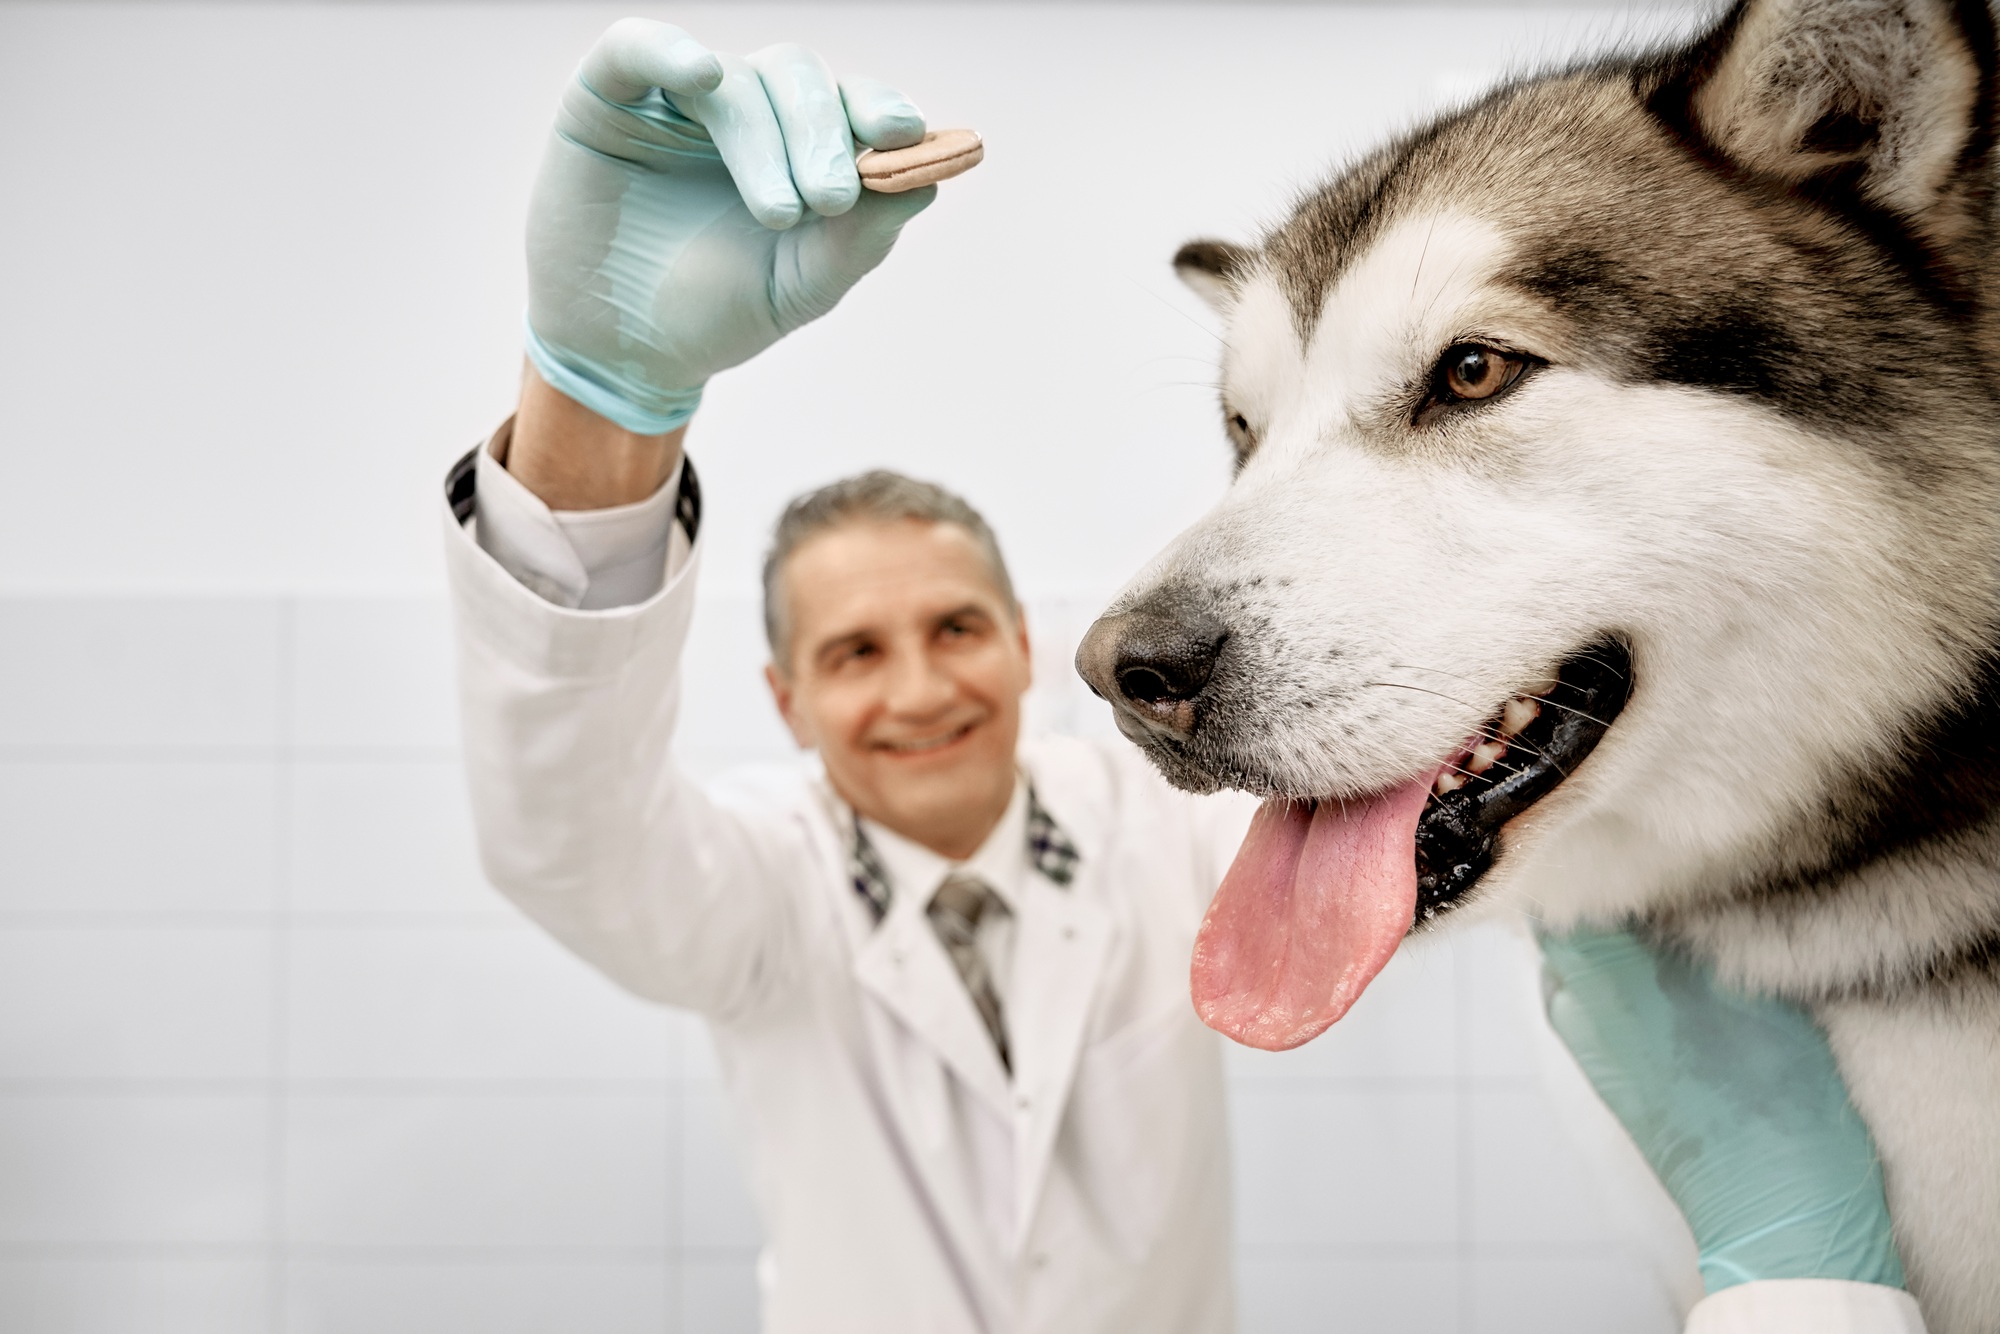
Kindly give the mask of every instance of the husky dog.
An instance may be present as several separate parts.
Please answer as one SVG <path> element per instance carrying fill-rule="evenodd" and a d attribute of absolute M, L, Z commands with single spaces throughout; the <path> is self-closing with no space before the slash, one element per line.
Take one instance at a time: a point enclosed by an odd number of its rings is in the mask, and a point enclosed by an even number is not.
<path fill-rule="evenodd" d="M 1935 1334 L 2000 1332 L 2000 258 L 1994 255 L 1995 31 L 1983 0 L 1743 0 L 1696 42 L 1662 54 L 1602 61 L 1514 84 L 1389 146 L 1309 194 L 1256 246 L 1190 243 L 1175 266 L 1225 317 L 1222 411 L 1239 475 L 1221 503 L 1153 561 L 1085 638 L 1078 667 L 1170 779 L 1191 790 L 1237 787 L 1269 797 L 1210 912 L 1194 960 L 1195 1001 L 1212 1025 L 1259 1047 L 1296 1046 L 1338 1019 L 1408 934 L 1469 908 L 1527 910 L 1554 926 L 1625 921 L 1711 961 L 1728 982 L 1804 1002 L 1821 1021 L 1878 1146 L 1909 1279 Z"/>

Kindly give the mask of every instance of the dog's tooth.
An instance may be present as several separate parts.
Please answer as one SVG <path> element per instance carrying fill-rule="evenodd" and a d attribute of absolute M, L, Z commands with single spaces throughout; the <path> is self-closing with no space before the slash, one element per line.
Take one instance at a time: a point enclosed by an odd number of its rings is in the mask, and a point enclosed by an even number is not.
<path fill-rule="evenodd" d="M 1463 787 L 1467 781 L 1465 777 L 1457 772 L 1447 771 L 1439 775 L 1434 784 L 1434 792 L 1440 796 Z"/>
<path fill-rule="evenodd" d="M 1483 774 L 1505 755 L 1508 748 L 1506 742 L 1501 740 L 1485 740 L 1474 746 L 1466 762 L 1464 767 L 1473 774 Z"/>
<path fill-rule="evenodd" d="M 1522 695 L 1530 697 L 1540 696 L 1545 697 L 1553 692 L 1559 685 L 1559 679 L 1552 676 L 1536 682 L 1523 689 Z"/>
<path fill-rule="evenodd" d="M 1503 736 L 1511 737 L 1525 730 L 1540 714 L 1541 706 L 1535 699 L 1524 697 L 1516 697 L 1508 700 L 1503 709 L 1499 729 Z"/>

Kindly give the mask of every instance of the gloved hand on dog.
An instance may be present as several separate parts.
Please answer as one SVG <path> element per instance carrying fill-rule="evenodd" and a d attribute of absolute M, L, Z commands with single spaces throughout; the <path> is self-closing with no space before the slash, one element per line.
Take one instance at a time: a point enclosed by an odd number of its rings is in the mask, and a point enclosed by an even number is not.
<path fill-rule="evenodd" d="M 580 65 L 565 93 L 531 200 L 528 228 L 529 294 L 527 350 L 539 374 L 559 391 L 633 432 L 661 435 L 689 419 L 709 375 L 750 358 L 787 333 L 824 314 L 890 251 L 902 226 L 935 197 L 935 186 L 894 194 L 863 193 L 854 163 L 855 145 L 896 149 L 923 139 L 924 117 L 903 94 L 872 80 L 837 80 L 817 54 L 796 45 L 773 46 L 744 58 L 713 53 L 676 27 L 629 18 L 609 29 Z"/>
<path fill-rule="evenodd" d="M 1852 1105 L 1823 1033 L 1801 1009 L 1783 1002 L 1737 995 L 1719 987 L 1705 967 L 1653 950 L 1631 932 L 1586 932 L 1542 938 L 1550 1021 L 1680 1207 L 1697 1241 L 1704 1284 L 1710 1293 L 1757 1279 L 1829 1278 L 1903 1287 L 1904 1271 L 1893 1240 L 1879 1163 L 1869 1132 Z"/>

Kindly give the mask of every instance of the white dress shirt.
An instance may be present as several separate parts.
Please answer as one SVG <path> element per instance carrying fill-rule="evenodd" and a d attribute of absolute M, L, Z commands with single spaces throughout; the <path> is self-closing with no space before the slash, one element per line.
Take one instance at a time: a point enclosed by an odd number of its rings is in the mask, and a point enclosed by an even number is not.
<path fill-rule="evenodd" d="M 972 857 L 962 863 L 953 862 L 873 821 L 861 820 L 859 825 L 880 859 L 895 894 L 911 894 L 925 905 L 948 876 L 961 870 L 983 881 L 1008 909 L 1005 913 L 984 913 L 976 929 L 975 940 L 1001 1001 L 1003 1018 L 1013 987 L 1015 916 L 1021 909 L 1026 879 L 1032 872 L 1026 850 L 1027 784 L 1017 778 L 1014 794 L 1003 818 Z M 967 1099 L 959 1131 L 964 1137 L 974 1177 L 979 1207 L 997 1246 L 1005 1246 L 1017 1227 L 1015 1191 L 1016 1163 L 1013 1129 L 1000 1118 L 979 1114 L 976 1103 Z"/>
<path fill-rule="evenodd" d="M 1216 1215 L 1208 1221 L 1147 1217 L 1143 1206 L 1126 1219 L 1099 1220 L 1095 1233 L 1079 1221 L 1122 1194 L 1128 1206 L 1135 1197 L 1115 1185 L 1118 1175 L 1146 1178 L 1179 1165 L 1148 1162 L 1147 1152 L 1186 1153 L 1204 1161 L 1221 1151 L 1222 1119 L 1200 1126 L 1200 1113 L 1162 1139 L 1135 1133 L 1165 1090 L 1176 1084 L 1199 1089 L 1188 1107 L 1200 1107 L 1219 1080 L 1219 1063 L 1187 1042 L 1184 1021 L 1162 1029 L 1159 1017 L 1145 1022 L 1152 1048 L 1179 1043 L 1184 1054 L 1161 1061 L 1159 1049 L 1151 1052 L 1157 1069 L 1137 1080 L 1156 1093 L 1123 1100 L 1124 1125 L 1093 1107 L 1082 1108 L 1063 1138 L 1072 1152 L 1068 1161 L 1046 1164 L 1046 1184 L 1031 1165 L 1024 1180 L 1023 1150 L 1046 1163 L 1048 1127 L 1032 1133 L 1038 1144 L 1023 1143 L 1031 1119 L 1055 1114 L 1045 1107 L 1031 1111 L 1032 1095 L 1010 1084 L 967 999 L 956 1024 L 957 1042 L 940 1041 L 954 1059 L 925 1064 L 911 1044 L 904 1043 L 872 1072 L 878 1094 L 893 1102 L 916 1089 L 894 1088 L 898 1073 L 932 1084 L 917 1125 L 895 1115 L 905 1139 L 914 1131 L 924 1143 L 891 1145 L 889 1162 L 930 1155 L 932 1199 L 917 1204 L 944 1243 L 935 1274 L 913 1263 L 855 1276 L 857 1311 L 870 1285 L 938 1283 L 955 1291 L 901 1305 L 886 1301 L 878 1309 L 927 1312 L 902 1320 L 886 1315 L 851 1320 L 823 1305 L 782 1302 L 784 1275 L 767 1262 L 759 1271 L 766 1284 L 767 1329 L 827 1334 L 850 1329 L 876 1334 L 997 1333 L 1002 1330 L 1208 1332 L 1230 1328 L 1230 1266 L 1214 1252 L 1227 1244 L 1227 1177 L 1222 1165 L 1207 1162 L 1204 1183 L 1182 1201 Z M 581 954 L 633 989 L 678 1003 L 699 1003 L 671 985 L 656 985 L 647 962 L 634 960 L 623 942 L 607 943 L 596 926 L 579 924 L 571 907 L 548 903 L 546 877 L 508 872 L 516 834 L 506 821 L 521 818 L 562 774 L 507 775 L 482 802 L 476 740 L 503 741 L 493 767 L 504 767 L 505 745 L 539 740 L 547 729 L 493 717 L 495 695 L 501 711 L 523 711 L 494 677 L 526 675 L 516 688 L 544 694 L 550 649 L 578 630 L 564 655 L 593 659 L 592 673 L 616 675 L 618 648 L 633 627 L 538 625 L 530 607 L 496 596 L 486 569 L 465 556 L 469 536 L 501 569 L 551 607 L 573 614 L 649 610 L 673 602 L 672 587 L 687 601 L 696 543 L 674 519 L 680 469 L 654 496 L 636 504 L 598 511 L 552 512 L 503 468 L 511 421 L 477 452 L 475 517 L 468 525 L 457 515 L 448 523 L 455 597 L 465 662 L 467 733 L 483 852 L 495 882 Z M 1921 1314 L 1907 1293 L 1876 1286 L 1827 1280 L 1786 1280 L 1744 1284 L 1698 1301 L 1687 1315 L 1686 1334 L 1924 1334 Z M 1022 913 L 1033 917 L 1035 878 L 1026 858 L 1024 830 L 1027 782 L 1023 779 L 1000 825 L 963 868 L 985 880 L 1011 911 L 982 922 L 977 939 L 1008 1013 L 1010 999 L 1038 999 L 1016 974 L 1015 941 Z M 955 864 L 879 825 L 863 820 L 861 829 L 875 847 L 896 893 L 895 907 L 878 927 L 850 900 L 848 926 L 890 942 L 886 956 L 897 962 L 924 954 L 931 935 L 921 909 Z M 1181 921 L 1183 943 L 1190 942 L 1202 905 L 1239 841 L 1250 807 L 1238 800 L 1175 816 L 1195 832 L 1196 877 L 1205 887 L 1171 915 Z M 955 1188 L 1002 1271 L 1013 1272 L 1012 1284 L 964 1273 L 979 1263 L 966 1255 L 963 1235 L 953 1253 L 950 1224 L 935 1213 Z M 754 1184 L 767 1212 L 796 1194 L 797 1182 L 758 1181 L 757 1128 L 774 1120 L 759 1103 L 758 1079 L 730 1080 L 750 1133 Z M 1185 951 L 1163 973 L 1152 959 L 1151 981 L 1121 998 L 1122 1006 L 1173 1010 L 1174 992 L 1186 1012 Z M 1563 1054 L 1568 1070 L 1557 1078 L 1577 1117 L 1590 1118 L 1598 1131 L 1616 1124 Z M 901 1016 L 921 1028 L 931 1007 L 964 990 L 939 948 L 931 971 L 935 995 Z M 1184 1281 L 1143 1317 L 1144 1298 L 1115 1293 L 1121 1308 L 1096 1288 L 1117 1282 L 1158 1283 L 1171 1273 Z M 1110 1065 L 1131 1080 L 1135 1028 L 1127 1025 L 1105 1046 L 1120 1049 Z M 508 658 L 507 639 L 541 644 L 532 668 L 517 662 L 482 669 L 481 661 Z M 1139 1256 L 1173 1252 L 1158 1239 L 1181 1231 L 1180 1259 L 1150 1272 Z M 1195 1302 L 1181 1297 L 1195 1255 L 1210 1299 Z M 854 816 L 843 808 L 827 813 L 828 828 L 851 837 Z M 1616 1170 L 1627 1172 L 1637 1153 L 1619 1127 Z M 1120 764 L 1119 784 L 1144 786 L 1151 770 Z M 728 1073 L 736 1045 L 726 1025 L 717 1034 Z M 1683 1225 L 1661 1244 L 1674 1255 L 1687 1244 Z M 657 689 L 662 696 L 678 691 L 670 668 L 662 670 Z M 534 831 L 557 841 L 589 833 L 556 828 Z M 1068 1004 L 1101 1007 L 1102 995 L 1078 993 Z M 1105 1082 L 1078 1074 L 1081 1100 Z M 1126 892 L 1156 899 L 1164 886 L 1128 886 Z M 1163 1202 L 1159 1191 L 1138 1191 L 1156 1216 Z M 820 1275 L 813 1293 L 841 1292 L 839 1283 Z M 783 1096 L 811 1100 L 818 1091 L 802 1083 Z M 1081 1282 L 1059 1282 L 1065 1264 L 1080 1271 Z M 1046 1214 L 1078 1211 L 1073 1220 L 1049 1223 Z M 811 1250 L 816 1238 L 794 1239 L 794 1250 Z M 864 956 L 855 975 L 865 978 L 871 960 Z M 838 805 L 829 792 L 819 792 L 820 805 Z M 692 845 L 675 855 L 704 855 Z M 626 831 L 599 831 L 614 840 Z M 1037 1279 L 1048 1294 L 1038 1300 Z"/>
<path fill-rule="evenodd" d="M 503 425 L 476 455 L 477 505 L 475 527 L 478 543 L 509 573 L 550 604 L 570 609 L 599 610 L 636 605 L 656 595 L 669 578 L 687 565 L 693 542 L 675 519 L 674 506 L 684 465 L 678 465 L 663 485 L 645 500 L 623 506 L 581 511 L 554 511 L 504 468 L 512 421 Z"/>
<path fill-rule="evenodd" d="M 960 872 L 973 876 L 989 887 L 1008 911 L 982 915 L 974 938 L 1004 1007 L 1012 988 L 1014 917 L 1019 910 L 1025 877 L 1032 873 L 1026 847 L 1027 785 L 1017 777 L 1013 795 L 999 823 L 972 856 L 963 862 L 953 862 L 875 822 L 863 818 L 858 824 L 880 857 L 895 893 L 914 893 L 926 904 L 948 876 Z"/>

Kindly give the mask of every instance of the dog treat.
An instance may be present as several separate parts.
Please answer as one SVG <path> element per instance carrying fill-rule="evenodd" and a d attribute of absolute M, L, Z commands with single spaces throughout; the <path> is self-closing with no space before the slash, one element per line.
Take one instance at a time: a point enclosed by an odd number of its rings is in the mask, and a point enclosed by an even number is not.
<path fill-rule="evenodd" d="M 855 160 L 863 186 L 876 192 L 899 193 L 952 178 L 970 169 L 983 159 L 983 142 L 976 132 L 966 129 L 930 131 L 919 144 L 900 149 L 863 151 Z"/>

